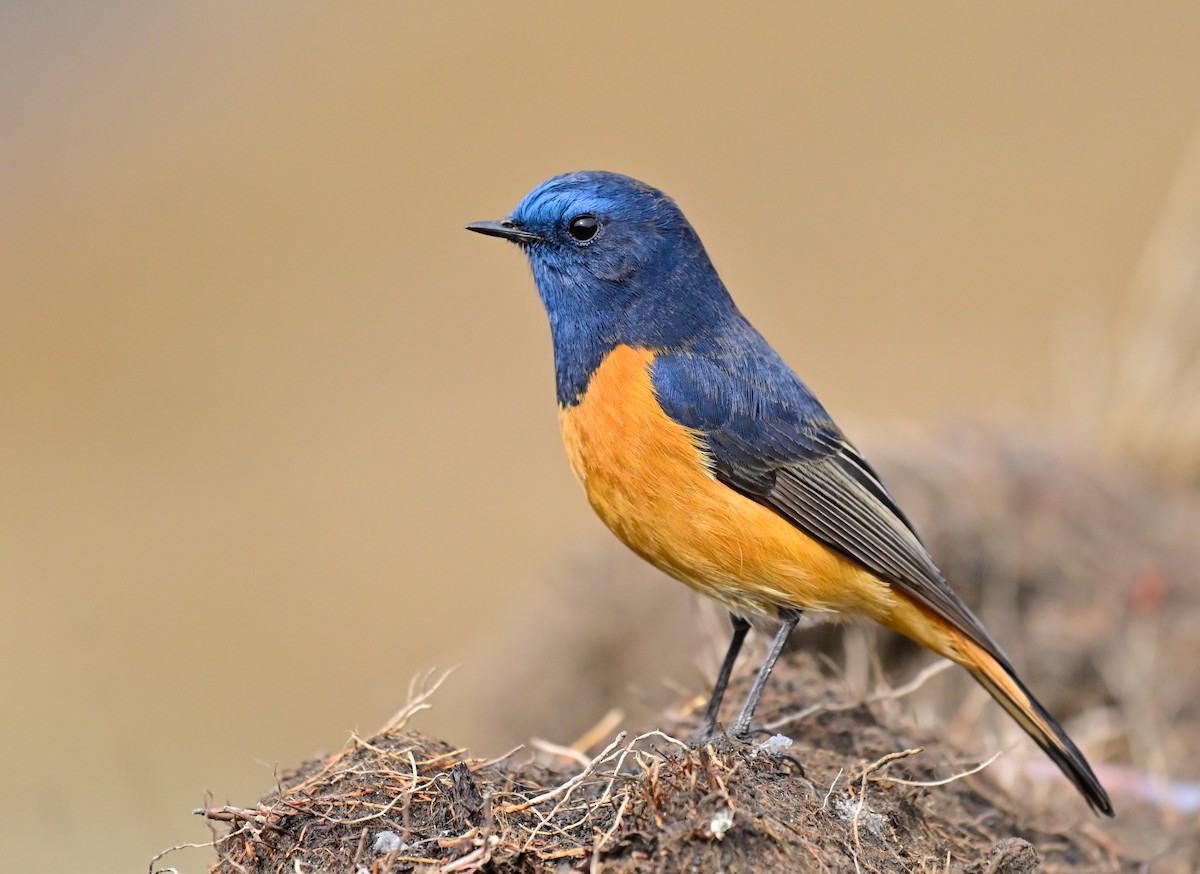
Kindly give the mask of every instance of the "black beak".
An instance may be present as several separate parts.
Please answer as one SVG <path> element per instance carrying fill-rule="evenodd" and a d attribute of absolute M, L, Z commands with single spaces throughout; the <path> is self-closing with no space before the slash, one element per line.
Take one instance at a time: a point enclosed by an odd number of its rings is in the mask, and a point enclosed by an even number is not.
<path fill-rule="evenodd" d="M 523 244 L 537 242 L 542 239 L 539 235 L 523 229 L 509 219 L 504 220 L 475 222 L 465 226 L 467 230 L 490 236 L 500 237 L 514 242 Z"/>

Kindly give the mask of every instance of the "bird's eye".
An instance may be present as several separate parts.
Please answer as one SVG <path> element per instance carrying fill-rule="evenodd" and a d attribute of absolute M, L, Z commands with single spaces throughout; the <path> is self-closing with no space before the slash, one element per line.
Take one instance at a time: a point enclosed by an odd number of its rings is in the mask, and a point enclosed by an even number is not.
<path fill-rule="evenodd" d="M 600 226 L 599 220 L 591 214 L 583 214 L 572 218 L 568 225 L 568 233 L 575 240 L 579 242 L 586 242 L 592 240 L 596 235 Z"/>

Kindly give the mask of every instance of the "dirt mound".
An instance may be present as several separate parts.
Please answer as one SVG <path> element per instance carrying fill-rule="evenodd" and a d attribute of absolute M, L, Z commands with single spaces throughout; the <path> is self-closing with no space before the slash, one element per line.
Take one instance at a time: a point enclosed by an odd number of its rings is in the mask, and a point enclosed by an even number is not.
<path fill-rule="evenodd" d="M 896 700 L 912 688 L 895 690 L 858 705 L 839 699 L 839 679 L 800 652 L 779 664 L 763 714 L 785 734 L 744 744 L 723 740 L 696 749 L 677 739 L 696 731 L 695 715 L 633 738 L 623 732 L 592 756 L 576 750 L 511 753 L 499 760 L 484 761 L 407 727 L 413 714 L 424 706 L 433 689 L 424 689 L 379 735 L 352 739 L 338 755 L 301 766 L 253 808 L 221 807 L 196 812 L 229 826 L 216 843 L 216 872 L 392 872 L 739 871 L 989 872 L 1120 871 L 1126 867 L 1113 848 L 1089 833 L 1092 823 L 1081 802 L 1072 812 L 1077 824 L 1034 822 L 990 781 L 986 769 L 959 756 L 937 737 L 917 735 L 898 720 Z"/>

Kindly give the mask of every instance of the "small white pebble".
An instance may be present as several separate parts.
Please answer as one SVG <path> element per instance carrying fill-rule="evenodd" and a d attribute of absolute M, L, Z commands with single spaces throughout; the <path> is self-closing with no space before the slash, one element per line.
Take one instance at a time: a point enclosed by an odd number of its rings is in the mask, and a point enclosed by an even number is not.
<path fill-rule="evenodd" d="M 836 815 L 847 822 L 852 822 L 857 815 L 860 828 L 877 837 L 883 837 L 887 821 L 884 816 L 871 810 L 869 806 L 864 805 L 860 813 L 858 801 L 847 798 L 837 798 L 831 805 Z"/>
<path fill-rule="evenodd" d="M 733 811 L 727 808 L 723 808 L 713 815 L 709 825 L 709 829 L 712 836 L 718 840 L 722 840 L 733 824 L 734 817 Z"/>
<path fill-rule="evenodd" d="M 403 847 L 400 837 L 395 832 L 388 830 L 382 830 L 376 834 L 372 849 L 375 853 L 387 855 L 400 851 Z"/>
<path fill-rule="evenodd" d="M 790 738 L 781 734 L 775 734 L 760 743 L 755 749 L 753 754 L 756 756 L 761 753 L 770 756 L 777 756 L 788 751 L 793 746 L 793 740 Z"/>

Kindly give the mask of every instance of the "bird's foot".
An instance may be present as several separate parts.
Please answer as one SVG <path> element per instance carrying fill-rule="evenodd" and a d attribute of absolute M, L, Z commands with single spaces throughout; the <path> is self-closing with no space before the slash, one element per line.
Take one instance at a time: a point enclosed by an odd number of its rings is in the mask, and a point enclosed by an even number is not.
<path fill-rule="evenodd" d="M 735 722 L 727 728 L 719 724 L 712 726 L 704 726 L 693 736 L 691 746 L 698 747 L 717 741 L 732 741 L 740 743 L 751 743 L 755 737 L 770 737 L 775 733 L 763 727 L 751 728 Z"/>
<path fill-rule="evenodd" d="M 719 725 L 708 731 L 702 730 L 694 736 L 692 743 L 693 749 L 700 749 L 709 745 L 719 751 L 748 753 L 752 757 L 764 756 L 782 762 L 789 762 L 798 774 L 804 775 L 805 769 L 800 759 L 790 752 L 794 744 L 792 739 L 762 727 L 742 730 L 739 735 L 736 724 L 727 729 Z"/>
<path fill-rule="evenodd" d="M 730 738 L 722 726 L 718 725 L 713 727 L 703 727 L 692 737 L 691 746 L 696 749 L 700 749 L 709 744 L 719 744 L 723 742 L 728 742 Z"/>
<path fill-rule="evenodd" d="M 738 719 L 732 724 L 728 730 L 728 736 L 744 743 L 750 742 L 755 734 L 765 733 L 769 734 L 765 728 L 751 729 L 749 723 Z"/>

